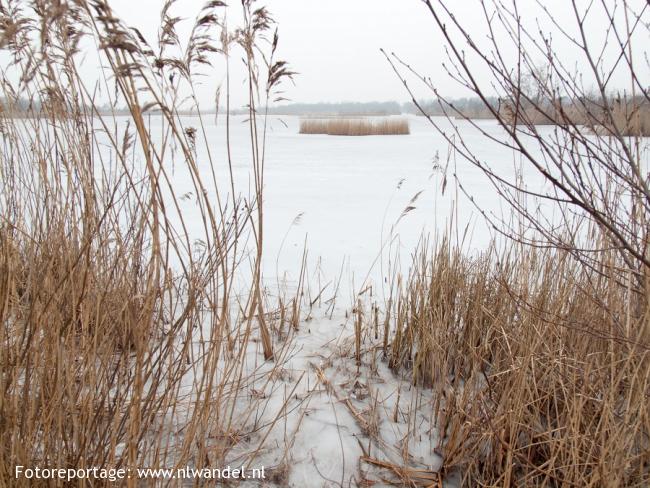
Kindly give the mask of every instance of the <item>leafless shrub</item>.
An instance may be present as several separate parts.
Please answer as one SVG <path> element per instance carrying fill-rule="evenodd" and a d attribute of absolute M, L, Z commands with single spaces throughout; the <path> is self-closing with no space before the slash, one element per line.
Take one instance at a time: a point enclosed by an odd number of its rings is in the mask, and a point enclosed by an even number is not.
<path fill-rule="evenodd" d="M 526 31 L 516 4 L 484 3 L 485 22 L 490 33 L 489 44 L 475 42 L 471 33 L 457 17 L 453 17 L 444 0 L 424 3 L 449 45 L 451 75 L 483 101 L 504 132 L 497 140 L 521 156 L 523 162 L 543 178 L 550 190 L 540 193 L 529 190 L 512 178 L 504 178 L 478 154 L 464 143 L 462 134 L 439 126 L 435 119 L 429 118 L 461 156 L 485 172 L 501 197 L 536 235 L 532 240 L 518 235 L 518 230 L 497 217 L 486 215 L 492 224 L 504 234 L 538 245 L 547 245 L 572 250 L 588 267 L 593 253 L 588 243 L 577 241 L 585 234 L 550 221 L 532 211 L 537 202 L 554 207 L 564 216 L 558 220 L 585 228 L 594 223 L 609 234 L 640 287 L 650 260 L 647 256 L 647 226 L 650 198 L 642 157 L 643 138 L 627 136 L 642 129 L 646 117 L 643 109 L 650 101 L 647 89 L 636 76 L 637 68 L 648 69 L 647 61 L 633 59 L 633 46 L 648 33 L 648 5 L 633 10 L 627 3 L 616 2 L 584 12 L 576 2 L 570 3 L 574 16 L 576 37 L 561 29 L 548 11 L 547 20 L 553 31 L 577 47 L 585 73 L 576 72 L 564 63 L 563 58 L 545 34 Z M 617 63 L 608 62 L 590 43 L 585 29 L 589 16 L 599 14 L 609 21 L 606 43 L 615 53 Z M 610 89 L 614 70 L 623 70 L 629 77 L 629 91 L 619 96 Z M 403 69 L 416 76 L 435 92 L 432 82 L 395 57 L 388 57 L 399 75 Z M 556 124 L 552 136 L 543 136 L 537 124 L 543 119 L 553 120 Z M 509 47 L 515 48 L 519 61 L 514 72 L 503 53 Z M 596 87 L 596 95 L 587 90 L 578 79 L 589 76 Z M 471 66 L 462 54 L 463 46 L 472 51 L 476 63 Z M 539 52 L 546 56 L 543 70 L 534 61 Z M 496 107 L 488 101 L 496 88 L 500 102 Z M 487 69 L 489 76 L 478 77 L 473 74 L 478 67 Z M 451 105 L 446 104 L 448 116 L 462 117 Z M 484 128 L 467 120 L 486 137 L 492 137 Z M 531 144 L 537 146 L 541 156 L 530 150 Z M 579 223 L 572 217 L 577 214 L 583 218 Z"/>
<path fill-rule="evenodd" d="M 414 380 L 432 385 L 439 395 L 435 411 L 441 431 L 445 470 L 458 469 L 466 486 L 646 486 L 650 481 L 648 403 L 650 388 L 648 291 L 650 198 L 644 142 L 649 94 L 638 73 L 648 68 L 646 59 L 635 59 L 633 45 L 648 37 L 648 6 L 616 1 L 585 6 L 573 0 L 567 3 L 574 16 L 573 36 L 539 3 L 553 34 L 528 29 L 520 2 L 481 2 L 489 38 L 477 41 L 476 32 L 451 12 L 450 1 L 423 1 L 446 43 L 449 74 L 477 96 L 502 129 L 500 133 L 489 131 L 458 110 L 439 93 L 430 78 L 422 76 L 395 55 L 385 55 L 411 94 L 406 72 L 428 85 L 439 98 L 449 119 L 464 119 L 487 139 L 511 149 L 524 168 L 542 178 L 541 191 L 527 186 L 519 174 L 506 175 L 488 162 L 480 149 L 471 145 L 458 125 L 451 120 L 451 128 L 424 114 L 464 160 L 482 170 L 511 212 L 507 218 L 488 213 L 475 204 L 490 226 L 511 243 L 507 250 L 496 252 L 496 246 L 477 258 L 466 257 L 446 241 L 437 247 L 434 255 L 423 249 L 406 284 L 390 298 L 393 333 L 385 347 L 393 368 L 411 368 Z M 553 35 L 564 37 L 580 57 L 578 72 L 563 61 L 553 42 Z M 587 25 L 594 14 L 607 20 L 605 46 L 592 44 Z M 629 90 L 617 94 L 611 86 L 615 70 L 622 70 L 629 79 Z M 581 81 L 588 76 L 597 91 L 591 94 Z M 543 70 L 534 62 L 540 54 L 545 56 Z M 554 124 L 550 132 L 543 132 L 539 124 Z M 614 51 L 614 63 L 602 54 Z M 462 176 L 455 183 L 465 193 Z M 499 103 L 491 103 L 496 89 Z"/>

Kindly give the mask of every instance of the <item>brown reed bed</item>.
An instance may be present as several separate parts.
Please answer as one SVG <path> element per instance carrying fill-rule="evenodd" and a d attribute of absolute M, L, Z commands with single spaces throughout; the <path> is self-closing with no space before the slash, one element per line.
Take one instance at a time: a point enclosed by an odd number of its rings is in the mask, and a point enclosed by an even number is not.
<path fill-rule="evenodd" d="M 398 118 L 375 119 L 363 118 L 331 118 L 327 119 L 302 119 L 300 122 L 299 134 L 319 134 L 349 136 L 392 135 L 408 135 L 410 132 L 408 119 Z"/>
<path fill-rule="evenodd" d="M 636 103 L 624 100 L 613 103 L 612 115 L 613 113 L 612 122 L 596 129 L 597 132 L 606 134 L 614 129 L 619 132 L 624 136 L 639 137 L 650 137 L 650 102 Z M 585 125 L 596 126 L 595 122 L 584 117 L 581 120 Z"/>
<path fill-rule="evenodd" d="M 549 104 L 541 104 L 537 107 L 528 107 L 521 110 L 519 116 L 515 120 L 514 113 L 509 106 L 504 107 L 504 113 L 508 121 L 529 125 L 578 125 L 587 127 L 593 132 L 603 135 L 613 134 L 615 133 L 625 137 L 650 137 L 650 103 L 646 102 L 635 103 L 630 100 L 613 100 L 608 102 L 610 105 L 609 116 L 605 117 L 602 105 L 587 102 L 564 106 Z"/>
<path fill-rule="evenodd" d="M 640 288 L 618 274 L 623 265 L 617 252 L 607 247 L 604 239 L 599 257 L 600 267 L 595 270 L 583 266 L 568 251 L 528 248 L 517 245 L 500 252 L 493 248 L 475 257 L 468 257 L 447 242 L 442 242 L 433 253 L 421 248 L 414 262 L 413 270 L 387 307 L 392 327 L 383 344 L 389 364 L 396 370 L 408 371 L 414 383 L 428 385 L 434 389 L 434 414 L 440 431 L 440 451 L 444 459 L 443 474 L 459 473 L 465 486 L 647 486 L 650 480 L 650 318 L 647 287 Z"/>

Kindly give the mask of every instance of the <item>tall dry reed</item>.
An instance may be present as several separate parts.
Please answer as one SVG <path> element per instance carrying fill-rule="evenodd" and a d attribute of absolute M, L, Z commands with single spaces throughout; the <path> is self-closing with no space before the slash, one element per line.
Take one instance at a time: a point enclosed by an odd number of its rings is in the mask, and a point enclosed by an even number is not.
<path fill-rule="evenodd" d="M 263 151 L 262 122 L 251 121 L 252 173 L 258 182 L 253 195 L 238 196 L 231 169 L 227 186 L 217 186 L 216 163 L 207 147 L 208 173 L 199 171 L 198 146 L 206 143 L 206 129 L 200 116 L 190 128 L 178 115 L 187 94 L 195 110 L 193 76 L 210 64 L 213 55 L 242 47 L 249 67 L 254 64 L 258 41 L 272 25 L 266 10 L 243 1 L 245 24 L 237 31 L 221 33 L 223 2 L 211 2 L 200 12 L 187 42 L 180 43 L 173 1 L 164 4 L 158 42 L 154 47 L 135 29 L 126 28 L 104 0 L 89 2 L 0 2 L 0 44 L 7 58 L 0 81 L 2 93 L 0 165 L 0 484 L 21 486 L 48 485 L 52 481 L 15 478 L 15 467 L 83 468 L 208 467 L 223 466 L 246 432 L 256 431 L 258 403 L 240 395 L 257 380 L 243 365 L 259 361 L 254 337 L 261 336 L 263 356 L 281 358 L 286 342 L 272 338 L 274 324 L 263 309 L 268 304 L 260 289 L 262 197 Z M 191 183 L 200 222 L 198 234 L 189 232 L 172 171 L 184 171 Z M 125 106 L 128 116 L 118 119 L 100 103 L 95 81 L 83 78 L 77 69 L 85 56 L 96 56 L 104 67 L 97 82 L 110 107 Z M 237 299 L 233 285 L 252 233 L 258 237 L 249 292 Z M 271 56 L 263 95 L 269 96 L 288 71 Z M 164 135 L 153 134 L 147 110 L 157 109 Z M 257 79 L 251 83 L 251 107 L 258 94 Z M 83 52 L 87 45 L 98 46 L 100 52 Z M 123 483 L 140 486 L 135 476 Z"/>

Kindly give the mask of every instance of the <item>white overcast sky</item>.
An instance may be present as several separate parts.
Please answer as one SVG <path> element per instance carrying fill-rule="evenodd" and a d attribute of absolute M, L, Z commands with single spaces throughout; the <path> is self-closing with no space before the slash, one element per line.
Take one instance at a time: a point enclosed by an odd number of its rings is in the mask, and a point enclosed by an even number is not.
<path fill-rule="evenodd" d="M 409 100 L 408 94 L 380 52 L 380 48 L 397 53 L 423 74 L 430 77 L 444 95 L 455 97 L 468 95 L 465 91 L 445 75 L 442 65 L 446 58 L 442 37 L 422 0 L 259 0 L 255 5 L 266 5 L 278 24 L 280 38 L 279 57 L 288 61 L 296 73 L 295 85 L 286 84 L 286 96 L 296 102 L 316 102 Z M 109 0 L 115 11 L 130 26 L 138 27 L 148 39 L 155 40 L 163 0 Z M 486 29 L 480 0 L 451 0 L 445 3 L 452 6 L 454 13 L 470 30 L 479 43 L 486 42 Z M 607 26 L 598 10 L 601 1 L 611 5 L 623 3 L 613 0 L 576 0 L 581 7 L 593 4 L 594 12 L 588 18 L 587 33 L 595 47 L 602 41 Z M 518 8 L 532 30 L 554 31 L 551 22 L 543 14 L 536 0 L 517 0 Z M 575 32 L 575 24 L 569 0 L 540 0 L 554 18 L 571 32 Z M 553 39 L 556 50 L 563 60 L 578 71 L 587 70 L 586 64 L 574 47 L 555 31 Z M 200 103 L 211 105 L 216 88 L 223 80 L 223 69 L 217 65 L 201 82 L 198 92 Z M 186 19 L 181 35 L 185 34 L 206 0 L 177 0 L 171 12 Z M 646 45 L 650 45 L 648 31 L 645 27 L 635 54 L 641 75 L 649 79 Z M 241 0 L 230 0 L 227 15 L 231 27 L 241 19 Z M 233 80 L 233 100 L 235 107 L 246 102 L 242 86 L 243 74 Z M 96 66 L 89 60 L 82 69 L 90 76 L 96 75 Z M 646 4 L 646 0 L 629 0 L 629 4 L 637 9 Z M 614 82 L 621 87 L 629 87 L 629 80 L 622 76 Z M 429 91 L 418 89 L 416 95 L 423 98 L 434 98 Z M 479 79 L 486 74 L 477 68 Z M 241 67 L 239 58 L 231 65 Z M 650 16 L 646 13 L 646 23 Z"/>
<path fill-rule="evenodd" d="M 404 101 L 409 98 L 380 51 L 380 47 L 401 54 L 427 72 L 439 68 L 443 55 L 432 21 L 420 0 L 259 0 L 256 5 L 265 5 L 279 26 L 279 57 L 288 61 L 297 74 L 294 84 L 285 85 L 287 97 L 296 102 L 377 101 L 395 100 Z M 140 26 L 154 38 L 161 0 L 149 0 L 138 2 L 131 0 L 112 0 L 115 11 L 131 25 Z M 205 2 L 204 0 L 179 0 L 173 11 L 190 20 Z M 229 23 L 234 24 L 240 19 L 241 4 L 240 0 L 230 0 L 228 10 Z M 201 97 L 210 99 L 209 87 L 203 87 Z M 468 16 L 473 10 L 468 6 L 461 9 Z M 216 82 L 217 72 L 210 82 Z M 205 79 L 202 84 L 211 84 Z"/>

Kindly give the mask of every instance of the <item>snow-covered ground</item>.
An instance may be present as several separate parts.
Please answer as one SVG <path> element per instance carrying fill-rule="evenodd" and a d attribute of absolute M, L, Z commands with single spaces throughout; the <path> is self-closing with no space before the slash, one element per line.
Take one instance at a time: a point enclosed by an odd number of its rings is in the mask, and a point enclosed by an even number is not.
<path fill-rule="evenodd" d="M 366 479 L 379 486 L 408 478 L 422 486 L 432 485 L 442 462 L 430 390 L 412 386 L 410 380 L 391 371 L 383 357 L 381 339 L 364 330 L 360 365 L 355 356 L 353 305 L 358 291 L 367 290 L 362 302 L 366 315 L 375 301 L 383 304 L 387 292 L 385 279 L 398 268 L 406 272 L 412 255 L 425 233 L 443 233 L 453 212 L 460 233 L 470 224 L 467 249 L 485 247 L 490 236 L 468 200 L 457 196 L 452 173 L 462 174 L 463 183 L 486 208 L 499 212 L 484 176 L 470 165 L 456 160 L 447 143 L 423 118 L 410 117 L 411 134 L 407 136 L 342 137 L 298 134 L 298 117 L 271 117 L 266 145 L 264 201 L 265 230 L 263 267 L 266 289 L 271 296 L 283 290 L 290 297 L 298 281 L 304 248 L 308 252 L 305 302 L 299 327 L 276 360 L 261 367 L 274 373 L 248 386 L 242 397 L 243 404 L 259 403 L 254 425 L 263 425 L 232 451 L 232 464 L 244 461 L 251 467 L 265 465 L 268 479 L 278 486 L 357 486 Z M 244 118 L 233 118 L 231 149 L 237 188 L 250 188 L 250 143 Z M 207 125 L 209 145 L 217 170 L 225 178 L 226 158 L 222 119 L 217 125 Z M 483 153 L 510 172 L 513 163 L 498 146 Z M 252 351 L 249 369 L 260 368 L 261 352 Z M 195 210 L 191 198 L 183 203 L 185 218 Z M 198 143 L 199 163 L 208 155 Z M 478 138 L 478 131 L 467 127 L 468 138 Z M 188 117 L 182 122 L 194 127 L 198 120 Z M 499 130 L 493 122 L 483 122 L 491 130 Z"/>
<path fill-rule="evenodd" d="M 365 480 L 373 480 L 376 486 L 402 479 L 391 467 L 408 468 L 401 476 L 411 476 L 413 481 L 430 480 L 427 485 L 434 481 L 442 460 L 438 454 L 439 442 L 434 420 L 431 391 L 415 387 L 391 371 L 382 357 L 381 345 L 367 337 L 363 340 L 361 364 L 357 367 L 352 321 L 336 312 L 331 319 L 321 311 L 315 311 L 311 320 L 302 323 L 274 380 L 265 384 L 266 389 L 254 393 L 265 399 L 258 422 L 266 426 L 237 448 L 250 467 L 265 465 L 268 479 L 278 486 L 358 486 Z M 246 455 L 257 448 L 260 439 L 265 439 L 264 447 L 253 459 Z"/>

